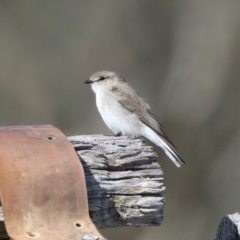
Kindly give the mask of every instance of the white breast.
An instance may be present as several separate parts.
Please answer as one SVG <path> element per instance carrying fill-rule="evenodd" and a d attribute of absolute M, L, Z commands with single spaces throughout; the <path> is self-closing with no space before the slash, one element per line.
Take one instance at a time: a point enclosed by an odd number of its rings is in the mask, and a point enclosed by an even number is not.
<path fill-rule="evenodd" d="M 136 135 L 134 136 L 142 135 L 141 131 L 144 126 L 142 123 L 134 113 L 132 113 L 125 109 L 123 107 L 118 101 L 115 96 L 113 96 L 111 91 L 101 91 L 96 94 L 96 102 L 98 110 L 100 113 L 106 125 L 115 133 L 122 132 L 122 134 L 127 134 Z"/>

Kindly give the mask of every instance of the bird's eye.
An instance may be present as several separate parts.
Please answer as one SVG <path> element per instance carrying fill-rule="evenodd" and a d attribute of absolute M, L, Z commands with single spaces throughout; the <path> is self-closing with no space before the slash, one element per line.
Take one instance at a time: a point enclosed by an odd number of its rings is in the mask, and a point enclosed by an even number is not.
<path fill-rule="evenodd" d="M 105 78 L 105 76 L 104 78 L 103 76 L 98 79 L 101 80 L 101 81 L 106 79 Z"/>

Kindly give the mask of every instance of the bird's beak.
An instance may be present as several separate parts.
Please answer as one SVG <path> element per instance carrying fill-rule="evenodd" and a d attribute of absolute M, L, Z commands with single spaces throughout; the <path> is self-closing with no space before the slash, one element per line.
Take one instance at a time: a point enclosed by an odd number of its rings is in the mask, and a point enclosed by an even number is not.
<path fill-rule="evenodd" d="M 89 84 L 91 84 L 95 81 L 90 80 L 86 80 L 82 83 Z"/>

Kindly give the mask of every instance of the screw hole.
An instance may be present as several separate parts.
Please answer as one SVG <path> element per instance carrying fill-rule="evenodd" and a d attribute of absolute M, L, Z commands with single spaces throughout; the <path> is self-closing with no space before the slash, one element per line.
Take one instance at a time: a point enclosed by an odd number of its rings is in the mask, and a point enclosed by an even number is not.
<path fill-rule="evenodd" d="M 81 224 L 79 223 L 75 223 L 75 226 L 79 228 L 81 227 Z"/>

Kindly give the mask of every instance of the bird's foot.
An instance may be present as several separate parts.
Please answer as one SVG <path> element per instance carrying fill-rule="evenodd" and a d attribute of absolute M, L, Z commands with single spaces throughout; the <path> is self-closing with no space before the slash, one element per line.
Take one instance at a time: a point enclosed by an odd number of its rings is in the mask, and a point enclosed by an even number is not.
<path fill-rule="evenodd" d="M 111 136 L 118 137 L 122 135 L 122 132 L 121 131 L 116 133 L 111 134 L 107 134 L 104 136 Z"/>
<path fill-rule="evenodd" d="M 120 132 L 114 134 L 114 136 L 116 136 L 117 137 L 122 135 L 122 134 L 121 130 Z"/>

